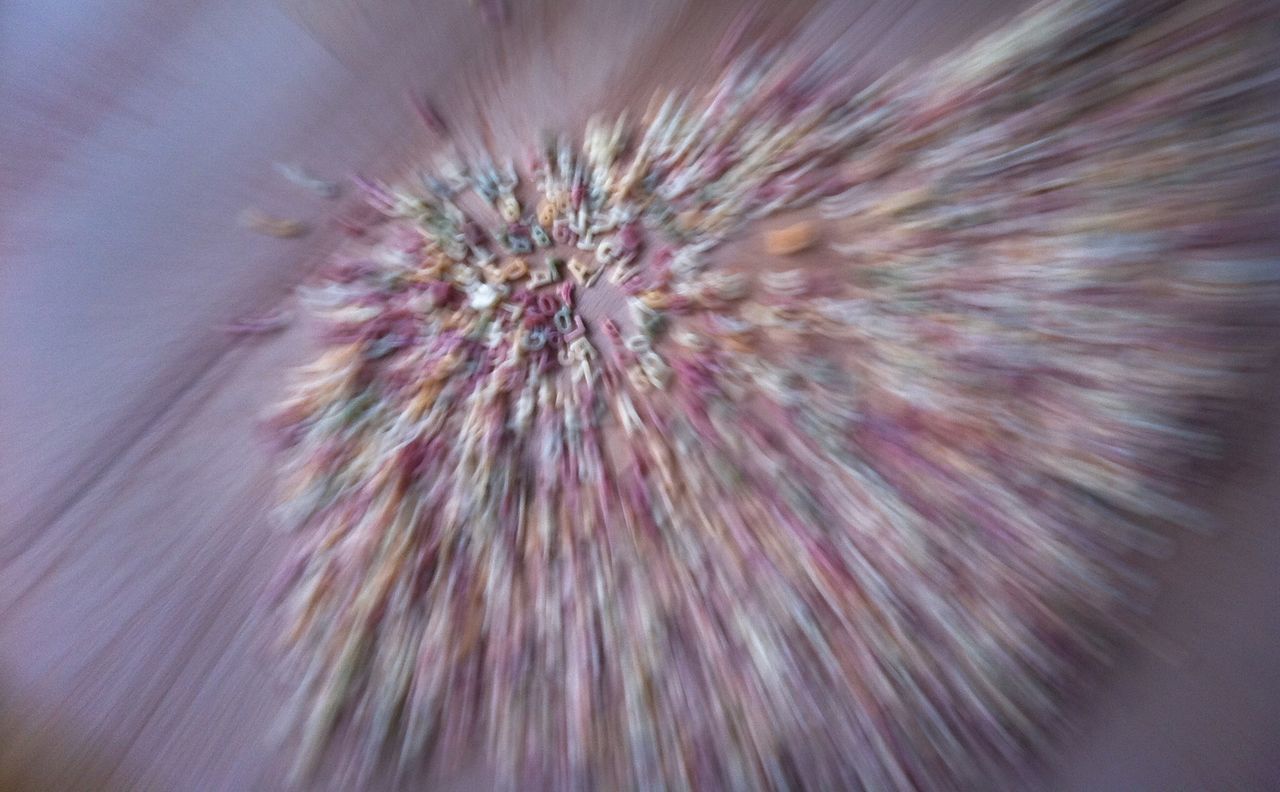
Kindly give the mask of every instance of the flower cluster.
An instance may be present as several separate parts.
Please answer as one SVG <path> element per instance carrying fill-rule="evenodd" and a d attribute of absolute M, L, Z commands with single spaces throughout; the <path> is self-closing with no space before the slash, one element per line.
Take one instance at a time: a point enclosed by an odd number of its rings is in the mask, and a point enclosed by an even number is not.
<path fill-rule="evenodd" d="M 304 530 L 287 582 L 305 766 L 345 728 L 357 738 L 350 771 L 481 753 L 513 779 L 541 778 L 559 789 L 946 788 L 1017 768 L 1055 726 L 1062 694 L 1101 652 L 1127 598 L 1136 559 L 1161 541 L 1160 527 L 1188 520 L 1177 462 L 1203 453 L 1211 438 L 1191 419 L 1229 401 L 1255 349 L 1233 332 L 1269 298 L 1275 268 L 1240 251 L 1274 192 L 1275 130 L 1259 101 L 1277 64 L 1257 25 L 1276 21 L 1244 2 L 1209 17 L 1192 3 L 1134 4 L 1053 3 L 925 72 L 853 90 L 838 52 L 807 58 L 789 49 L 741 55 L 700 101 L 671 95 L 636 123 L 592 121 L 579 144 L 548 136 L 525 163 L 484 155 L 442 162 L 401 187 L 359 185 L 378 216 L 310 294 L 330 348 L 303 372 L 280 415 L 287 517 Z M 766 218 L 800 209 L 804 217 L 755 244 Z M 775 262 L 821 244 L 826 255 L 787 270 Z"/>

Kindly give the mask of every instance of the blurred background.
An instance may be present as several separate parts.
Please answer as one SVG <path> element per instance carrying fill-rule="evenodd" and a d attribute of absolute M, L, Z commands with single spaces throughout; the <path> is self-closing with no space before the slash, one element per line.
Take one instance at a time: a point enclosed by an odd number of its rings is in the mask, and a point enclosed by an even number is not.
<path fill-rule="evenodd" d="M 277 333 L 237 334 L 245 321 L 289 315 L 294 288 L 342 238 L 336 219 L 351 211 L 353 198 L 310 195 L 280 178 L 276 163 L 299 163 L 322 179 L 393 175 L 440 143 L 417 117 L 412 99 L 426 99 L 455 129 L 488 125 L 496 139 L 525 140 L 529 129 L 576 129 L 590 114 L 637 104 L 661 86 L 690 85 L 706 75 L 708 54 L 739 12 L 739 3 L 678 0 L 525 2 L 442 0 L 141 2 L 11 1 L 0 6 L 0 735 L 0 790 L 280 789 L 282 764 L 270 747 L 272 718 L 281 699 L 261 621 L 261 597 L 288 540 L 270 526 L 271 468 L 257 423 L 282 386 L 282 372 L 309 356 L 302 323 L 281 321 Z M 1280 787 L 1280 530 L 1280 447 L 1271 395 L 1280 379 L 1271 375 L 1232 434 L 1219 483 L 1199 495 L 1218 527 L 1212 535 L 1180 535 L 1159 572 L 1163 586 L 1151 602 L 1151 623 L 1074 715 L 1078 726 L 1044 770 L 1045 789 L 1263 789 Z M 853 0 L 828 9 L 831 39 L 859 51 L 856 67 L 870 80 L 903 63 L 920 63 L 964 43 L 1024 7 L 1021 2 Z M 246 207 L 305 222 L 311 233 L 291 240 L 251 233 L 239 221 Z M 767 26 L 780 34 L 805 15 L 809 3 L 768 3 Z M 484 768 L 473 775 L 431 782 L 484 789 Z"/>

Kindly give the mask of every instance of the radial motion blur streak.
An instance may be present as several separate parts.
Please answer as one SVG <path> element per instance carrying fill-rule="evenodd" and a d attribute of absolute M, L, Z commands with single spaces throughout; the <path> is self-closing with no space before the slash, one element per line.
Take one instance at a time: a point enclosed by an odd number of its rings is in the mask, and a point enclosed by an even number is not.
<path fill-rule="evenodd" d="M 1055 0 L 1041 5 L 925 2 L 406 2 L 150 4 L 119 0 L 95 6 L 20 3 L 0 15 L 0 740 L 0 789 L 813 788 L 1265 789 L 1280 784 L 1280 619 L 1268 605 L 1280 556 L 1280 443 L 1275 428 L 1280 10 L 1274 3 Z"/>

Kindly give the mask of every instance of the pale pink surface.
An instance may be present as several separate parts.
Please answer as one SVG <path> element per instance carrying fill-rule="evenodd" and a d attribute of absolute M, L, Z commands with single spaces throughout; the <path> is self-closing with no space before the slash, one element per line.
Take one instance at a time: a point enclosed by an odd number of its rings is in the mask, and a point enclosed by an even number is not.
<path fill-rule="evenodd" d="M 272 531 L 269 509 L 271 465 L 254 423 L 280 391 L 283 371 L 309 354 L 304 326 L 261 338 L 227 336 L 219 326 L 272 307 L 338 239 L 324 220 L 343 207 L 293 188 L 271 171 L 273 161 L 301 162 L 325 178 L 382 171 L 434 143 L 405 102 L 405 89 L 433 96 L 458 127 L 488 115 L 496 140 L 523 141 L 543 126 L 573 128 L 595 110 L 639 102 L 656 86 L 691 83 L 732 15 L 729 3 L 632 2 L 525 4 L 504 31 L 491 30 L 464 0 L 433 3 L 429 14 L 409 3 L 341 6 L 325 13 L 253 2 L 174 7 L 120 0 L 92 13 L 33 7 L 8 15 L 0 45 L 0 151 L 5 151 L 0 180 L 0 576 L 0 787 L 43 789 L 274 789 L 281 776 L 267 733 L 281 694 L 273 678 L 261 597 L 287 538 Z M 1055 789 L 1257 788 L 1277 779 L 1280 687 L 1280 614 L 1268 606 L 1280 557 L 1275 480 L 1280 441 L 1258 432 L 1234 486 L 1214 496 L 1227 532 L 1216 538 L 1185 537 L 1154 611 L 1154 636 L 1118 666 L 1106 696 L 1082 705 L 1083 725 L 1049 775 Z M 859 66 L 870 78 L 904 60 L 920 61 L 969 37 L 1015 4 L 935 2 L 847 4 L 831 12 L 867 50 Z M 294 241 L 255 236 L 235 224 L 247 204 L 314 224 L 316 232 Z"/>

